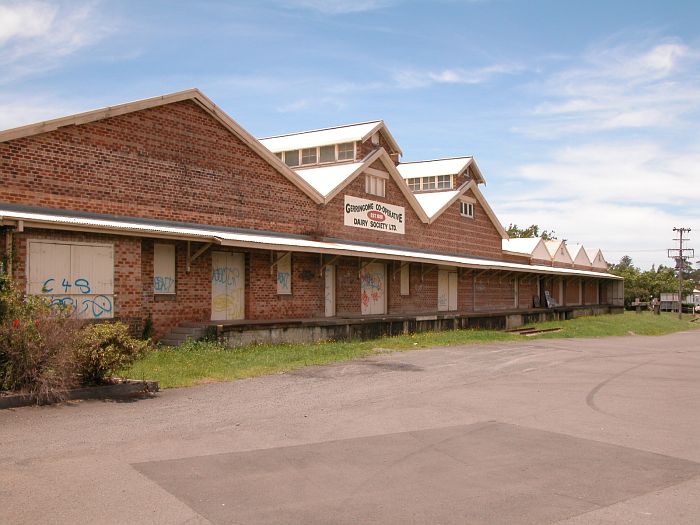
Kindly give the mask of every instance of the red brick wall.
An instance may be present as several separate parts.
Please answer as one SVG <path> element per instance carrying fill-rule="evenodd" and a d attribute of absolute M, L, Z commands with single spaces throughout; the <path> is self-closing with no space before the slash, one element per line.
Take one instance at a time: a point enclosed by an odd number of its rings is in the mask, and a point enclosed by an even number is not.
<path fill-rule="evenodd" d="M 396 150 L 392 147 L 386 139 L 383 133 L 380 132 L 379 136 L 380 138 L 378 145 L 373 144 L 370 136 L 365 142 L 356 142 L 357 156 L 357 160 L 363 159 L 380 147 L 384 148 L 386 152 L 390 154 Z"/>
<path fill-rule="evenodd" d="M 403 246 L 440 252 L 501 259 L 501 237 L 479 203 L 475 204 L 475 219 L 461 217 L 458 202 L 453 203 L 431 226 L 423 223 L 408 202 L 405 196 L 393 179 L 387 180 L 385 197 L 379 197 L 365 193 L 365 175 L 360 175 L 328 203 L 321 211 L 322 218 L 318 233 L 324 236 L 341 238 L 356 241 Z M 406 216 L 405 221 L 405 235 L 352 227 L 343 225 L 344 201 L 344 194 L 404 207 Z"/>
<path fill-rule="evenodd" d="M 584 289 L 583 294 L 584 304 L 596 304 L 597 300 L 597 294 L 598 282 L 596 281 L 594 282 L 588 280 L 584 282 Z"/>
<path fill-rule="evenodd" d="M 276 271 L 270 272 L 270 257 L 269 252 L 254 251 L 248 254 L 246 268 L 246 319 L 286 319 L 320 317 L 324 317 L 324 280 L 319 271 L 320 267 L 318 255 L 299 253 L 292 253 L 292 279 L 291 284 L 292 294 L 277 294 L 277 286 Z"/>
<path fill-rule="evenodd" d="M 341 258 L 336 265 L 336 314 L 339 316 L 356 316 L 361 315 L 360 299 L 361 293 L 359 274 L 359 267 L 357 259 L 351 258 Z M 387 292 L 391 293 L 392 285 Z"/>
<path fill-rule="evenodd" d="M 537 279 L 530 276 L 526 277 L 520 277 L 518 283 L 519 297 L 519 308 L 534 308 L 533 297 L 537 295 Z"/>
<path fill-rule="evenodd" d="M 432 312 L 437 311 L 437 270 L 431 271 L 422 276 L 421 264 L 409 264 L 409 295 L 400 295 L 401 288 L 400 271 L 400 262 L 388 265 L 389 292 L 388 299 L 388 313 L 394 314 L 409 313 Z M 427 265 L 423 270 L 428 269 Z"/>
<path fill-rule="evenodd" d="M 0 202 L 42 207 L 237 227 L 252 228 L 298 233 L 313 232 L 317 225 L 317 206 L 300 190 L 213 118 L 192 101 L 184 101 L 76 126 L 69 126 L 47 133 L 0 143 L 0 172 L 5 183 L 0 186 Z"/>
<path fill-rule="evenodd" d="M 576 278 L 565 278 L 565 289 L 566 305 L 576 305 L 580 304 L 579 287 L 580 280 Z"/>
<path fill-rule="evenodd" d="M 151 316 L 156 335 L 160 336 L 183 321 L 208 321 L 211 316 L 211 254 L 209 250 L 190 263 L 190 272 L 187 274 L 187 242 L 173 242 L 162 240 L 143 239 L 141 245 L 142 316 L 144 320 Z M 154 294 L 153 280 L 154 276 L 153 262 L 154 252 L 154 243 L 174 244 L 176 248 L 176 295 Z M 203 245 L 199 243 L 192 243 L 191 254 Z"/>
<path fill-rule="evenodd" d="M 303 234 L 321 233 L 351 240 L 399 245 L 438 251 L 501 258 L 500 237 L 481 207 L 477 203 L 474 221 L 460 217 L 457 203 L 431 226 L 422 223 L 394 181 L 388 180 L 386 197 L 376 199 L 406 208 L 406 236 L 342 226 L 343 194 L 338 195 L 327 207 L 317 205 L 300 190 L 192 101 L 184 101 L 11 141 L 0 144 L 0 173 L 6 174 L 9 182 L 0 186 L 0 203 L 5 203 L 116 215 Z M 364 175 L 360 175 L 343 193 L 370 198 L 364 191 Z"/>
<path fill-rule="evenodd" d="M 476 311 L 507 309 L 515 309 L 515 304 L 514 285 L 512 276 L 504 278 L 495 272 L 488 272 L 477 277 L 475 287 L 475 301 Z"/>

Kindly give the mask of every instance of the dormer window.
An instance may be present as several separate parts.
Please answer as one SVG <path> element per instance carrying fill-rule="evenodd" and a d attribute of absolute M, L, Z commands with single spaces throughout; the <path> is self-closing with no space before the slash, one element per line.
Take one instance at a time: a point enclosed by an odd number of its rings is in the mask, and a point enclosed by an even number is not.
<path fill-rule="evenodd" d="M 302 165 L 315 164 L 317 163 L 317 148 L 307 148 L 302 150 Z"/>
<path fill-rule="evenodd" d="M 437 176 L 437 188 L 440 189 L 451 189 L 452 187 L 452 176 L 450 175 L 441 175 Z"/>
<path fill-rule="evenodd" d="M 321 146 L 319 149 L 319 163 L 325 163 L 334 162 L 336 159 L 336 148 L 333 144 L 329 146 Z"/>
<path fill-rule="evenodd" d="M 338 161 L 353 161 L 355 158 L 355 142 L 349 142 L 347 143 L 337 144 L 293 150 L 275 153 L 276 156 L 290 167 L 305 166 L 320 164 L 326 164 Z"/>
<path fill-rule="evenodd" d="M 288 166 L 293 167 L 299 165 L 299 150 L 284 151 L 284 161 Z"/>
<path fill-rule="evenodd" d="M 428 191 L 446 189 L 452 189 L 452 175 L 441 175 L 439 176 L 418 177 L 406 179 L 408 185 L 411 190 L 415 192 L 420 191 Z"/>
<path fill-rule="evenodd" d="M 352 141 L 347 143 L 337 144 L 337 161 L 346 160 L 354 160 L 355 156 L 355 145 Z"/>

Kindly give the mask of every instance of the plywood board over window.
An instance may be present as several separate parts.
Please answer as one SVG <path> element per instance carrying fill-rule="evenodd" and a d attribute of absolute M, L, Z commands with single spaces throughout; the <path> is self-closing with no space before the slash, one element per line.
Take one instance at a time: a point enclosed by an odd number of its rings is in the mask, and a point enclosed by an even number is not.
<path fill-rule="evenodd" d="M 400 295 L 405 296 L 409 295 L 410 291 L 410 266 L 408 263 L 404 263 L 401 267 L 400 272 Z"/>
<path fill-rule="evenodd" d="M 81 319 L 95 319 L 112 318 L 114 314 L 114 294 L 113 287 L 114 265 L 114 250 L 112 244 L 96 244 L 46 241 L 42 240 L 30 240 L 28 244 L 27 261 L 28 273 L 28 294 L 46 296 L 52 305 L 63 307 L 72 314 Z"/>
<path fill-rule="evenodd" d="M 154 244 L 154 294 L 176 294 L 176 257 L 175 246 L 171 244 Z"/>
<path fill-rule="evenodd" d="M 278 254 L 278 258 L 276 266 L 277 270 L 277 294 L 283 295 L 292 294 L 292 285 L 291 252 L 284 255 Z"/>

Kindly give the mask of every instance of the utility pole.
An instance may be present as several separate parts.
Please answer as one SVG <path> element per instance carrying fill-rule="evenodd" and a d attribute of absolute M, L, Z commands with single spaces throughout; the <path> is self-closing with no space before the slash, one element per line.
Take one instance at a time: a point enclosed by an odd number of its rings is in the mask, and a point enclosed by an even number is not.
<path fill-rule="evenodd" d="M 679 290 L 679 294 L 678 299 L 679 307 L 678 311 L 679 315 L 679 319 L 682 319 L 682 309 L 683 275 L 683 271 L 685 267 L 685 261 L 689 258 L 694 256 L 694 249 L 684 248 L 683 243 L 688 241 L 690 239 L 684 239 L 684 233 L 692 231 L 690 228 L 680 228 L 674 227 L 673 232 L 679 232 L 679 238 L 673 240 L 679 242 L 679 249 L 668 249 L 668 257 L 672 258 L 676 260 L 676 266 L 678 270 Z"/>

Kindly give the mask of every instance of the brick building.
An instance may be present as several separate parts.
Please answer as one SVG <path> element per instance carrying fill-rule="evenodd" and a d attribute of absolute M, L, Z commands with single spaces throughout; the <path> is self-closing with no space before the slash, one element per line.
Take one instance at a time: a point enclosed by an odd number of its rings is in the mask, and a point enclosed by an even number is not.
<path fill-rule="evenodd" d="M 382 120 L 256 140 L 198 90 L 187 91 L 88 112 L 0 132 L 0 250 L 3 266 L 31 294 L 43 295 L 87 318 L 120 318 L 139 328 L 149 319 L 161 338 L 187 322 L 232 327 L 299 322 L 320 325 L 403 319 L 459 320 L 459 327 L 474 323 L 473 319 L 553 310 L 553 305 L 584 313 L 617 305 L 622 297 L 622 282 L 605 272 L 602 253 L 595 252 L 599 264 L 582 257 L 573 260 L 562 242 L 552 253 L 538 239 L 527 249 L 507 247 L 507 235 L 478 187 L 485 181 L 473 157 L 401 163 L 402 151 Z"/>

